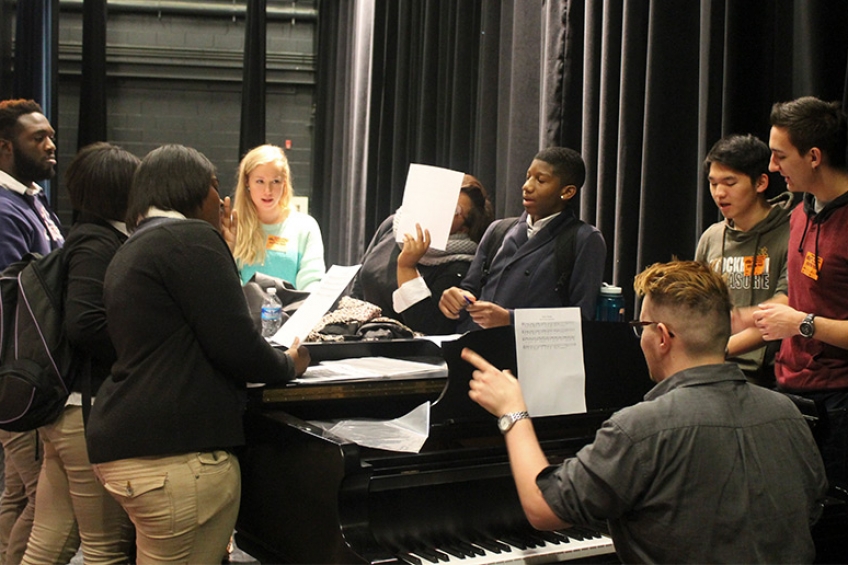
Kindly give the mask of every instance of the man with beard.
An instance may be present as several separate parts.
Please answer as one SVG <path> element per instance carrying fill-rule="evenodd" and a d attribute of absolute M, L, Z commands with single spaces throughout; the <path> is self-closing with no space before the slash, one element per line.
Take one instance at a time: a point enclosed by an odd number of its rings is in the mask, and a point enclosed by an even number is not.
<path fill-rule="evenodd" d="M 0 102 L 0 271 L 30 252 L 45 254 L 62 246 L 64 242 L 58 218 L 50 209 L 42 188 L 35 183 L 55 176 L 56 158 L 55 132 L 39 105 L 31 100 L 7 100 Z M 36 486 L 41 465 L 41 451 L 36 431 L 18 433 L 0 430 L 0 435 L 5 461 L 5 484 L 0 505 L 0 563 L 20 563 L 26 547 L 34 516 Z"/>

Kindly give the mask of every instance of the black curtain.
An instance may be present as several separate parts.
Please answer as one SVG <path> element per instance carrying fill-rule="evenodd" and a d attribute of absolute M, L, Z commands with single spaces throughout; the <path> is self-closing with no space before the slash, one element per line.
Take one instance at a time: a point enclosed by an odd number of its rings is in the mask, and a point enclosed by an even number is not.
<path fill-rule="evenodd" d="M 265 111 L 266 41 L 266 0 L 248 0 L 246 9 L 244 63 L 239 151 L 239 160 L 251 149 L 265 143 L 266 122 Z"/>
<path fill-rule="evenodd" d="M 339 197 L 329 189 L 339 178 L 338 168 L 333 168 L 334 156 L 342 154 L 339 145 L 343 140 L 343 136 L 338 134 L 335 127 L 344 121 L 342 105 L 345 98 L 339 94 L 345 90 L 344 85 L 348 81 L 345 71 L 348 67 L 345 63 L 349 38 L 353 31 L 349 24 L 353 19 L 351 13 L 352 3 L 319 0 L 316 39 L 316 76 L 316 83 L 323 86 L 315 91 L 315 105 L 322 110 L 316 112 L 312 151 L 313 185 L 311 196 L 311 213 L 319 223 L 325 243 L 325 259 L 329 259 L 327 251 L 333 247 L 328 238 L 332 238 L 329 227 L 334 224 L 334 218 L 340 210 L 338 204 L 333 204 L 333 197 Z"/>
<path fill-rule="evenodd" d="M 794 2 L 790 0 L 738 0 L 685 3 L 643 0 L 624 3 L 565 0 L 557 2 L 562 16 L 564 69 L 552 82 L 562 82 L 562 97 L 551 102 L 562 110 L 560 118 L 552 111 L 545 129 L 554 133 L 547 142 L 580 148 L 590 172 L 581 200 L 581 216 L 601 228 L 608 245 L 607 279 L 625 288 L 629 311 L 633 313 L 632 277 L 652 262 L 692 257 L 701 231 L 719 218 L 702 170 L 702 161 L 710 146 L 722 135 L 751 132 L 767 142 L 769 129 L 768 117 L 772 103 L 811 93 L 825 99 L 843 98 L 848 50 L 848 3 L 837 9 L 832 2 Z M 773 176 L 771 194 L 786 189 L 779 176 Z M 557 69 L 549 64 L 548 72 L 556 74 Z"/>
<path fill-rule="evenodd" d="M 478 108 L 479 44 L 477 40 L 481 23 L 481 5 L 477 2 L 456 2 L 452 0 L 425 0 L 420 2 L 400 0 L 391 2 L 377 2 L 375 6 L 374 49 L 372 76 L 371 122 L 368 143 L 368 182 L 366 196 L 366 231 L 370 233 L 400 205 L 409 165 L 413 162 L 441 166 L 475 174 L 485 183 L 493 178 L 474 166 L 474 135 L 475 115 Z"/>
<path fill-rule="evenodd" d="M 107 139 L 106 59 L 106 38 L 107 4 L 106 0 L 86 0 L 83 4 L 83 35 L 81 77 L 77 149 L 81 148 L 89 144 Z"/>
<path fill-rule="evenodd" d="M 5 99 L 10 99 L 13 93 L 12 62 L 12 25 L 13 19 L 12 14 L 13 8 L 10 0 L 0 0 L 0 100 Z"/>
<path fill-rule="evenodd" d="M 12 98 L 32 99 L 39 103 L 54 129 L 58 131 L 58 34 L 59 0 L 31 0 L 17 2 L 14 65 Z M 51 181 L 43 181 L 43 186 L 53 209 L 57 209 L 58 191 L 51 190 Z M 32 33 L 31 30 L 41 30 L 43 33 Z"/>
<path fill-rule="evenodd" d="M 350 144 L 367 144 L 367 172 L 342 186 L 323 183 L 323 213 L 344 217 L 336 208 L 353 207 L 358 213 L 323 228 L 355 237 L 343 249 L 329 237 L 328 260 L 351 263 L 358 260 L 376 225 L 400 204 L 408 163 L 421 162 L 466 171 L 480 178 L 492 196 L 498 217 L 521 212 L 520 187 L 532 156 L 543 146 L 564 145 L 580 150 L 587 164 L 588 179 L 578 199 L 581 218 L 601 228 L 608 245 L 606 280 L 624 287 L 629 315 L 634 312 L 632 277 L 651 262 L 692 257 L 701 231 L 719 218 L 701 169 L 705 153 L 719 137 L 733 133 L 752 133 L 767 141 L 771 104 L 808 94 L 831 100 L 845 98 L 848 62 L 848 3 L 823 0 L 631 0 L 623 3 L 600 0 L 549 0 L 533 3 L 521 0 L 399 0 L 374 4 L 367 112 L 336 117 L 334 133 Z M 362 40 L 346 14 L 336 11 L 337 21 L 321 29 L 323 35 L 355 30 L 331 61 L 319 48 L 320 63 L 340 71 L 352 61 L 340 52 Z M 319 72 L 317 116 L 338 103 L 339 90 L 330 94 L 333 70 Z M 344 166 L 350 151 L 315 150 L 326 178 Z M 356 137 L 339 122 L 365 120 Z M 316 139 L 328 134 L 326 129 L 316 128 Z"/>

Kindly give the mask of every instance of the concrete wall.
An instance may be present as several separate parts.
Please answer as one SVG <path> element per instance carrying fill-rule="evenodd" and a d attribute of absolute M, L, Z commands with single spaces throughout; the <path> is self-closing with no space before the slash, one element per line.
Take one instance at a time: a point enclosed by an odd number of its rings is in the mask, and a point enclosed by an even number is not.
<path fill-rule="evenodd" d="M 244 44 L 244 17 L 213 14 L 160 13 L 114 9 L 111 5 L 107 25 L 107 139 L 142 157 L 150 150 L 164 143 L 179 143 L 194 147 L 204 153 L 217 167 L 222 194 L 229 194 L 233 189 L 238 156 L 241 105 L 242 56 Z M 313 16 L 293 20 L 269 17 L 267 29 L 266 133 L 267 141 L 285 147 L 291 164 L 295 194 L 310 196 L 315 56 L 315 21 Z M 62 2 L 60 16 L 60 69 L 58 134 L 59 156 L 59 192 L 60 198 L 58 210 L 63 222 L 70 226 L 70 208 L 61 175 L 76 151 L 80 93 L 80 64 L 82 48 L 82 15 L 78 5 Z M 314 7 L 314 3 L 298 0 L 297 7 Z M 269 9 L 283 3 L 268 0 Z"/>

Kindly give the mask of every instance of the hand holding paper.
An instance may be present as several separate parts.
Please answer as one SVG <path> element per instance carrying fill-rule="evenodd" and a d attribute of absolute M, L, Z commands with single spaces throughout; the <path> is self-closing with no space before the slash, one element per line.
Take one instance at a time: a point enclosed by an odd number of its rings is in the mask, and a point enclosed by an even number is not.
<path fill-rule="evenodd" d="M 397 242 L 403 241 L 404 234 L 416 234 L 416 223 L 428 230 L 431 236 L 431 248 L 445 250 L 456 208 L 464 173 L 438 167 L 418 164 L 410 164 L 402 205 L 402 210 L 397 231 Z"/>

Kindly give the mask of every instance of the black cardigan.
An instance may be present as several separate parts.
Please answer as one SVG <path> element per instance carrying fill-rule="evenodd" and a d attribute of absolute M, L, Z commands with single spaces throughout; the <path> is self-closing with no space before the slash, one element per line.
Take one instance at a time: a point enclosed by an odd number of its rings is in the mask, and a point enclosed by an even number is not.
<path fill-rule="evenodd" d="M 103 282 L 108 265 L 116 252 L 128 237 L 102 219 L 82 214 L 72 228 L 64 246 L 65 259 L 68 266 L 68 280 L 64 307 L 65 327 L 69 341 L 79 350 L 91 359 L 91 391 L 93 396 L 109 373 L 117 355 L 108 333 L 105 307 L 103 303 Z M 82 392 L 82 376 L 75 380 L 72 390 Z"/>
<path fill-rule="evenodd" d="M 170 220 L 137 232 L 118 250 L 106 273 L 104 295 L 110 335 L 118 356 L 111 375 L 101 386 L 86 431 L 90 460 L 95 463 L 146 456 L 159 456 L 237 447 L 244 444 L 243 421 L 245 382 L 283 383 L 294 376 L 293 362 L 283 351 L 272 348 L 258 332 L 247 309 L 236 267 L 225 241 L 211 225 L 199 220 Z"/>

